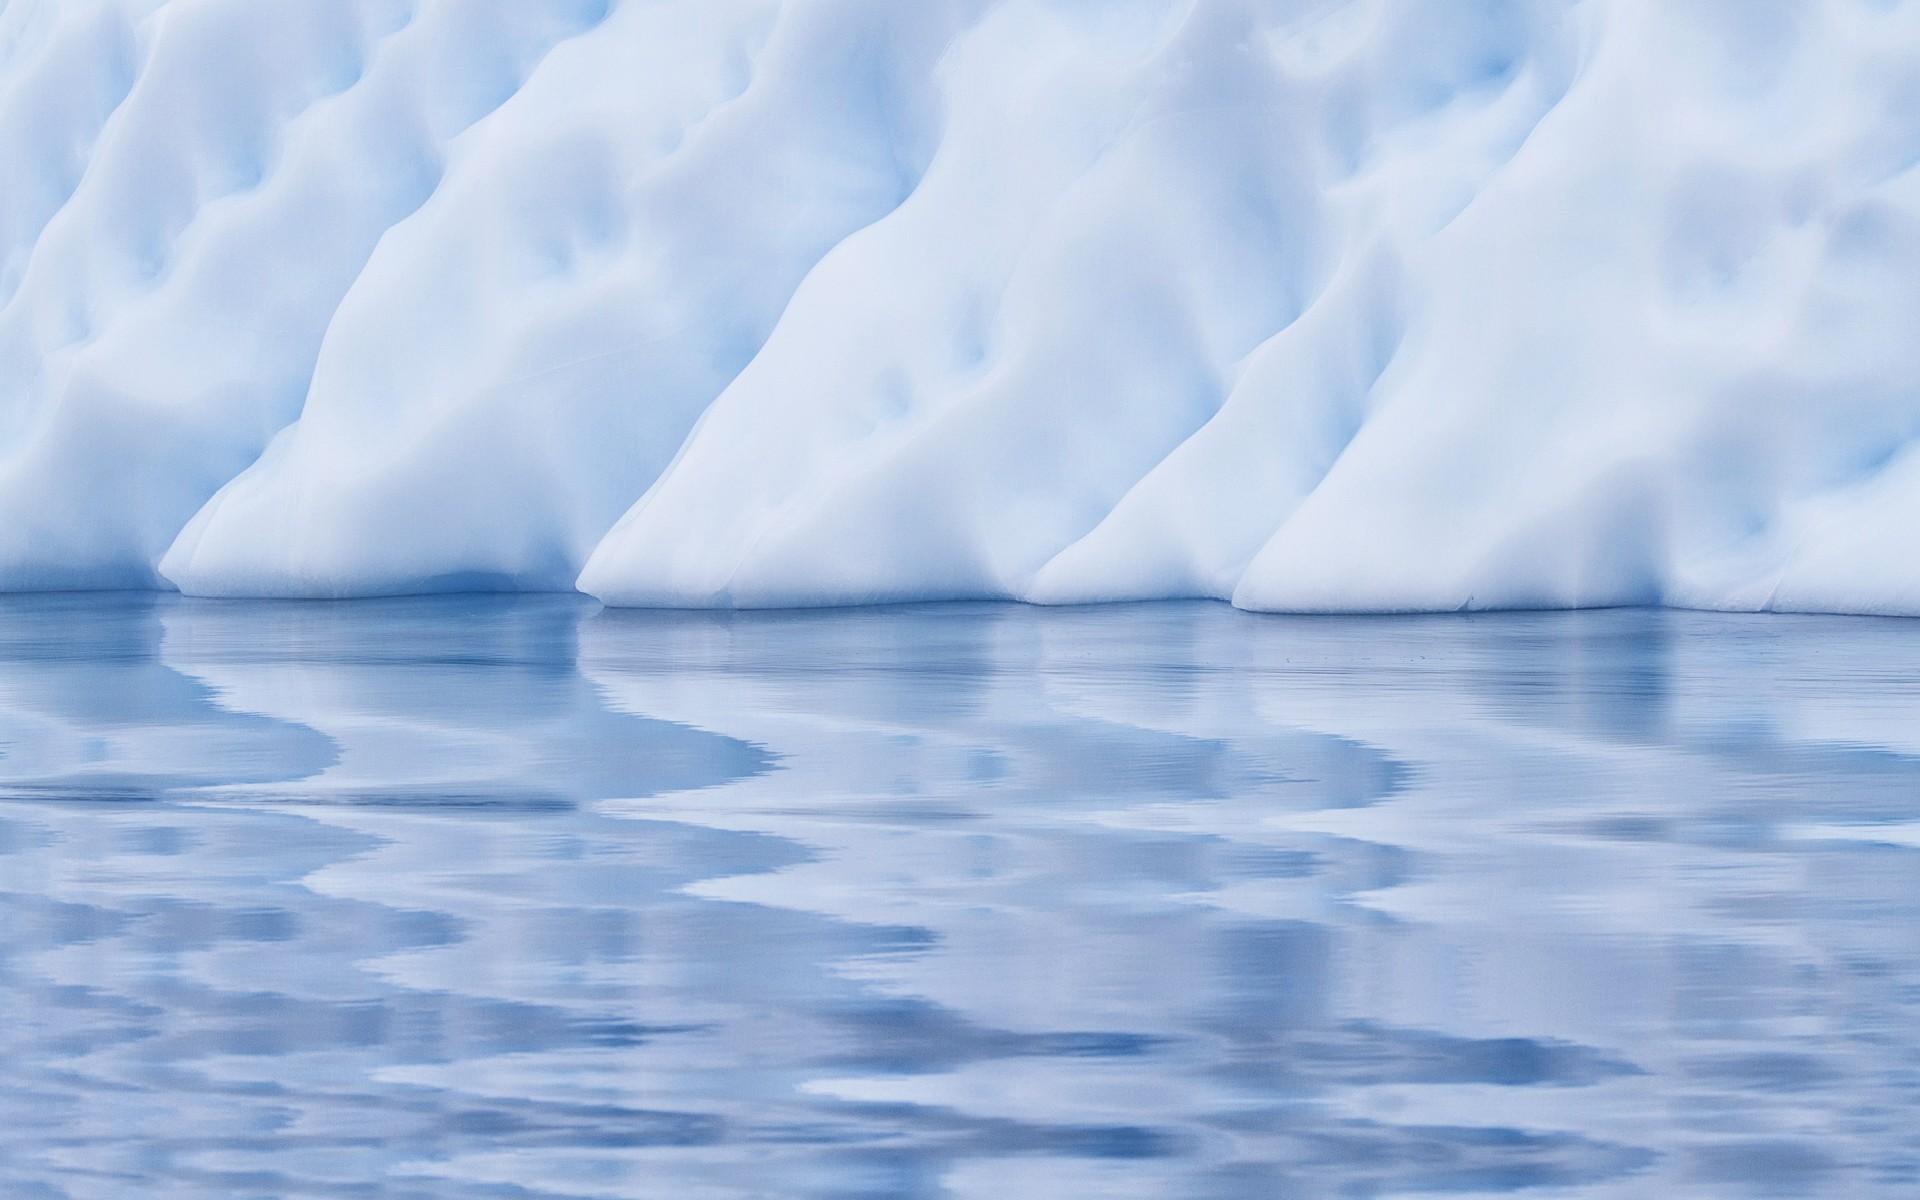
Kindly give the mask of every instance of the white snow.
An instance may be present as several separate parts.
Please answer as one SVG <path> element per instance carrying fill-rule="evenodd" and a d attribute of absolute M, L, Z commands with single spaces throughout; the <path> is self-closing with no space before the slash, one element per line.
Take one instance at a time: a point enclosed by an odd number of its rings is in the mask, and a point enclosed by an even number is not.
<path fill-rule="evenodd" d="M 1260 610 L 1383 610 L 1633 603 L 1920 614 L 1920 2 L 1909 0 L 259 0 L 0 0 L 0 589 L 152 585 L 211 595 L 350 595 L 471 588 L 579 588 L 614 604 L 778 606 L 993 595 L 1044 603 L 1208 595 Z"/>

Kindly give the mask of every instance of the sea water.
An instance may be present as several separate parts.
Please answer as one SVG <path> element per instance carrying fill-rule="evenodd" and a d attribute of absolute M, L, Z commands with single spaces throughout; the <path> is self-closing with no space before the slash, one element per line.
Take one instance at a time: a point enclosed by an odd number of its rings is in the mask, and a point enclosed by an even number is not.
<path fill-rule="evenodd" d="M 1920 1182 L 1920 622 L 1633 611 L 1380 618 L 1275 618 L 1204 603 L 1057 609 L 964 605 L 773 613 L 621 613 L 563 596 L 314 603 L 204 602 L 145 594 L 0 599 L 0 1196 L 43 1197 L 1316 1197 L 1419 1195 L 1912 1197 Z"/>

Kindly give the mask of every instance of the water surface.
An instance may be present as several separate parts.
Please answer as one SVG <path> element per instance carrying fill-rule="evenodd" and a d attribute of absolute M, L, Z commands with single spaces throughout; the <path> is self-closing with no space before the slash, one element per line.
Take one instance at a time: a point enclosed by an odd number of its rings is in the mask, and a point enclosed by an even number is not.
<path fill-rule="evenodd" d="M 1350 619 L 1256 617 L 1208 604 L 1053 610 L 975 605 L 778 614 L 617 614 L 562 597 L 269 605 L 131 595 L 0 599 L 0 1195 L 7 1197 L 898 1197 L 1916 1196 L 1920 1175 L 1920 622 L 1639 612 Z"/>

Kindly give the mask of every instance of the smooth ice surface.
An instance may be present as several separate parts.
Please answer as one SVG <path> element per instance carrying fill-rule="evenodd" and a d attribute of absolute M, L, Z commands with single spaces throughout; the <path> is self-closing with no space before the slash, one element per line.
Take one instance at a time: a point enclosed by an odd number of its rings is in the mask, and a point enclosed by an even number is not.
<path fill-rule="evenodd" d="M 223 596 L 579 588 L 614 604 L 728 607 L 967 596 L 1066 601 L 1210 595 L 1253 609 L 1381 610 L 1632 604 L 1920 613 L 1920 287 L 1920 0 L 275 0 L 12 0 L 0 5 L 0 590 L 131 585 Z"/>
<path fill-rule="evenodd" d="M 563 597 L 403 600 L 331 605 L 62 596 L 0 600 L 0 1195 L 23 1198 L 530 1200 L 589 1197 L 1341 1197 L 1526 1193 L 1555 1200 L 1785 1196 L 1907 1200 L 1920 1190 L 1920 891 L 1920 645 L 1900 620 L 1657 612 L 1297 619 L 1249 616 L 1218 604 L 1059 609 L 955 605 L 797 614 L 616 613 Z"/>

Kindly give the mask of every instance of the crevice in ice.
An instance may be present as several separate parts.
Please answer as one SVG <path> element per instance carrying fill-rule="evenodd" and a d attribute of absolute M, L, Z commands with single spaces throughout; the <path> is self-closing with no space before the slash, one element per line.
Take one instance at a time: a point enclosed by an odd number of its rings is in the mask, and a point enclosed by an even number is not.
<path fill-rule="evenodd" d="M 105 30 L 95 29 L 75 51 L 88 66 L 105 74 L 94 90 L 98 98 L 95 104 L 76 103 L 70 94 L 57 103 L 56 115 L 19 111 L 50 102 L 30 68 L 6 75 L 12 86 L 0 88 L 0 154 L 9 159 L 7 170 L 13 177 L 10 189 L 18 204 L 34 192 L 33 182 L 42 183 L 41 191 L 55 197 L 38 212 L 27 214 L 17 229 L 0 231 L 0 315 L 4 315 L 26 277 L 45 230 L 58 219 L 83 184 L 101 137 L 131 96 L 139 74 L 131 30 L 104 10 L 97 18 Z M 44 61 L 64 46 L 58 41 L 44 48 L 41 69 L 63 75 L 67 66 Z M 80 113 L 81 129 L 60 130 L 59 119 L 71 119 Z M 29 144 L 8 146 L 9 134 Z M 95 120 L 85 117 L 90 107 L 99 113 Z M 44 186 L 49 173 L 55 177 L 51 187 Z M 73 88 L 72 80 L 60 80 L 62 87 Z"/>

